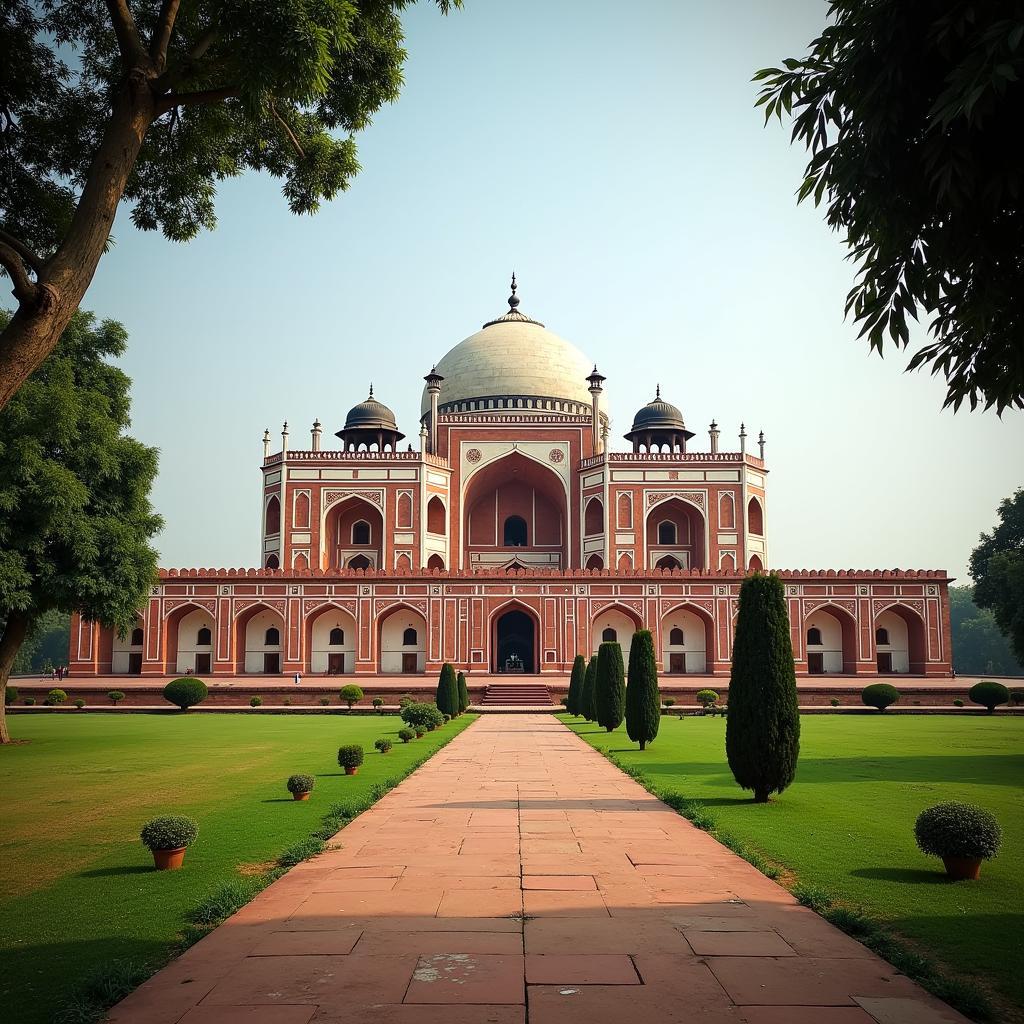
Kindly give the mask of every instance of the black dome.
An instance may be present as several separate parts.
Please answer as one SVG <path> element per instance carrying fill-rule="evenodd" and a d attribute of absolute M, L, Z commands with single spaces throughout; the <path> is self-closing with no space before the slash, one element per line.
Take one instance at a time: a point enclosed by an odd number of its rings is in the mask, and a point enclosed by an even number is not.
<path fill-rule="evenodd" d="M 386 406 L 375 399 L 371 388 L 368 398 L 351 409 L 347 414 L 344 429 L 367 429 L 393 431 L 397 430 L 397 425 L 394 413 Z"/>
<path fill-rule="evenodd" d="M 672 430 L 685 431 L 685 424 L 681 411 L 675 406 L 657 397 L 639 410 L 635 415 L 632 427 L 632 431 L 643 430 Z"/>

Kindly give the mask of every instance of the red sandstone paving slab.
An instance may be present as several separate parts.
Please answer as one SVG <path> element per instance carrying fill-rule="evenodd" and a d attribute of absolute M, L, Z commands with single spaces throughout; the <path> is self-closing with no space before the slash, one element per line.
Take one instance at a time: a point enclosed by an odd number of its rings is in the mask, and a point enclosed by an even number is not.
<path fill-rule="evenodd" d="M 967 1024 L 967 1019 L 941 1002 L 922 993 L 921 998 L 894 998 L 855 996 L 855 1001 L 864 1009 L 877 1024 Z"/>
<path fill-rule="evenodd" d="M 796 956 L 795 951 L 774 931 L 708 931 L 688 930 L 683 933 L 695 954 L 702 956 Z"/>
<path fill-rule="evenodd" d="M 524 836 L 521 841 L 521 852 L 524 857 L 543 857 L 554 858 L 563 855 L 581 853 L 580 845 L 575 839 L 554 839 L 532 838 Z"/>
<path fill-rule="evenodd" d="M 365 934 L 384 932 L 406 931 L 411 932 L 444 932 L 465 931 L 496 932 L 522 934 L 522 922 L 519 918 L 499 917 L 375 917 L 358 921 Z"/>
<path fill-rule="evenodd" d="M 570 918 L 552 918 L 526 920 L 523 927 L 526 954 L 564 953 L 567 949 L 579 954 L 604 953 L 677 952 L 692 958 L 692 953 L 682 934 L 666 922 L 652 919 Z"/>
<path fill-rule="evenodd" d="M 362 892 L 388 892 L 394 889 L 399 879 L 392 877 L 388 878 L 366 877 L 355 878 L 350 877 L 330 878 L 314 882 L 307 889 L 313 893 L 330 892 L 343 892 L 355 890 Z"/>
<path fill-rule="evenodd" d="M 523 940 L 520 932 L 469 931 L 452 931 L 366 932 L 360 940 L 357 951 L 362 955 L 399 954 L 414 954 L 421 955 L 451 953 L 496 954 L 523 954 Z"/>
<path fill-rule="evenodd" d="M 341 866 L 332 867 L 327 877 L 332 878 L 360 879 L 381 878 L 400 878 L 405 870 L 405 865 L 384 865 L 380 866 L 352 864 L 346 864 Z"/>
<path fill-rule="evenodd" d="M 260 1006 L 219 1006 L 197 1007 L 191 1010 L 181 1018 L 181 1024 L 307 1024 L 316 1012 L 317 1007 L 308 1005 L 296 1005 Z"/>
<path fill-rule="evenodd" d="M 249 956 L 313 955 L 340 955 L 350 953 L 360 939 L 362 928 L 340 928 L 329 931 L 279 931 L 271 934 L 251 950 Z"/>
<path fill-rule="evenodd" d="M 447 890 L 467 889 L 472 890 L 493 889 L 520 890 L 520 879 L 518 875 L 498 875 L 490 876 L 431 872 L 422 874 L 409 874 L 398 882 L 395 891 L 407 891 L 419 889 L 427 889 L 435 891 L 440 887 Z"/>
<path fill-rule="evenodd" d="M 312 1019 L 312 1024 L 526 1024 L 525 1007 L 521 1005 L 487 1005 L 373 1004 L 340 1008 L 332 1007 L 320 1007 Z"/>
<path fill-rule="evenodd" d="M 420 957 L 404 999 L 405 1003 L 460 1004 L 521 1004 L 525 1003 L 524 970 L 524 959 L 522 955 L 500 955 L 465 953 L 456 954 L 442 953 Z"/>
<path fill-rule="evenodd" d="M 783 958 L 763 957 L 717 957 L 707 959 L 707 964 L 734 1002 L 740 1005 L 853 1005 L 853 995 L 866 996 L 914 997 L 917 989 L 908 979 L 896 973 L 895 969 L 879 960 L 833 959 L 798 957 Z"/>
<path fill-rule="evenodd" d="M 445 889 L 436 913 L 438 917 L 500 917 L 523 913 L 523 896 L 519 889 Z"/>
<path fill-rule="evenodd" d="M 523 911 L 526 915 L 536 917 L 608 917 L 608 910 L 601 894 L 596 891 L 543 891 L 533 890 L 523 892 Z"/>
<path fill-rule="evenodd" d="M 590 875 L 569 875 L 547 874 L 527 875 L 522 876 L 522 890 L 596 890 L 597 886 L 594 877 Z"/>
<path fill-rule="evenodd" d="M 629 956 L 622 954 L 534 954 L 526 957 L 526 980 L 528 985 L 640 985 L 640 980 Z"/>
<path fill-rule="evenodd" d="M 660 991 L 643 986 L 531 986 L 528 990 L 530 1024 L 631 1024 L 645 1020 L 653 1024 L 744 1024 L 739 1008 L 733 1006 L 720 995 L 713 1001 L 698 1005 L 683 996 L 666 996 Z"/>
<path fill-rule="evenodd" d="M 776 1006 L 774 1007 L 743 1007 L 741 1015 L 744 1024 L 877 1024 L 876 1019 L 857 1007 L 792 1006 Z"/>

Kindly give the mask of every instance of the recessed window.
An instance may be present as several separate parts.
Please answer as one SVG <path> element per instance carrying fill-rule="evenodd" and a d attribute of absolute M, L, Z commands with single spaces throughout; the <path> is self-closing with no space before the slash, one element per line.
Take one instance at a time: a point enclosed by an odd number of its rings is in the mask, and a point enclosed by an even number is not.
<path fill-rule="evenodd" d="M 527 546 L 527 525 L 525 520 L 519 516 L 510 516 L 505 520 L 503 534 L 503 545 L 507 547 L 510 546 Z"/>
<path fill-rule="evenodd" d="M 685 640 L 683 630 L 677 627 L 671 628 L 669 641 L 671 645 L 685 645 Z"/>
<path fill-rule="evenodd" d="M 371 532 L 369 523 L 363 520 L 360 520 L 353 524 L 352 531 L 352 545 L 367 545 L 371 543 Z"/>
<path fill-rule="evenodd" d="M 602 642 L 617 642 L 617 632 L 614 628 L 608 627 L 602 631 Z"/>
<path fill-rule="evenodd" d="M 677 559 L 673 556 L 667 555 L 658 560 L 656 564 L 656 568 L 664 570 L 670 570 L 681 569 L 682 567 Z"/>
<path fill-rule="evenodd" d="M 403 635 L 403 646 L 415 646 L 418 641 L 418 634 L 416 629 L 411 627 L 404 630 Z"/>
<path fill-rule="evenodd" d="M 881 645 L 889 645 L 890 643 L 889 633 L 887 628 L 878 628 L 876 631 L 876 644 Z"/>
<path fill-rule="evenodd" d="M 210 628 L 207 627 L 203 627 L 198 630 L 196 640 L 197 646 L 207 646 L 212 644 L 212 636 Z"/>
<path fill-rule="evenodd" d="M 142 628 L 136 628 L 132 630 L 131 639 L 131 646 L 142 646 L 144 634 Z"/>
<path fill-rule="evenodd" d="M 279 569 L 279 560 L 277 554 L 270 554 L 266 561 L 266 568 L 271 569 Z"/>
<path fill-rule="evenodd" d="M 271 627 L 266 630 L 264 644 L 266 646 L 278 646 L 280 643 L 280 635 L 279 630 L 275 627 Z"/>
<path fill-rule="evenodd" d="M 821 646 L 823 641 L 821 631 L 818 627 L 812 627 L 808 629 L 806 641 L 809 646 Z"/>
<path fill-rule="evenodd" d="M 664 545 L 676 544 L 677 540 L 677 532 L 675 523 L 668 521 L 664 521 L 658 524 L 658 543 Z"/>
<path fill-rule="evenodd" d="M 345 641 L 344 636 L 344 631 L 340 627 L 336 627 L 331 630 L 329 636 L 329 646 L 339 646 L 343 645 Z"/>
<path fill-rule="evenodd" d="M 364 570 L 370 568 L 370 560 L 364 555 L 360 554 L 351 559 L 348 564 L 348 568 Z"/>

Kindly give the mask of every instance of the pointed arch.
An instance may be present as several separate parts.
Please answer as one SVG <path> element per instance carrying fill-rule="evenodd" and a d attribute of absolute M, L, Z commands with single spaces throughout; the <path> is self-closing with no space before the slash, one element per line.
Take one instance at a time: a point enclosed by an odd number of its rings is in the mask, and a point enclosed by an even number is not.
<path fill-rule="evenodd" d="M 441 555 L 435 553 L 430 556 L 427 562 L 427 569 L 432 572 L 437 571 L 444 571 L 445 567 L 444 560 Z"/>
<path fill-rule="evenodd" d="M 285 623 L 282 614 L 267 604 L 261 602 L 243 610 L 237 615 L 233 624 L 236 674 L 281 674 L 285 648 L 281 642 L 286 635 Z M 269 629 L 277 629 L 278 643 L 267 643 Z"/>
<path fill-rule="evenodd" d="M 713 616 L 700 606 L 688 601 L 673 606 L 663 614 L 660 625 L 662 664 L 662 671 L 672 674 L 702 674 L 710 671 L 715 659 L 715 622 Z"/>
<path fill-rule="evenodd" d="M 603 569 L 603 560 L 601 555 L 595 553 L 589 556 L 585 567 L 590 570 L 599 570 Z"/>
<path fill-rule="evenodd" d="M 268 499 L 265 506 L 265 526 L 264 531 L 265 535 L 275 535 L 280 533 L 281 529 L 281 508 L 280 501 L 276 493 Z"/>
<path fill-rule="evenodd" d="M 633 511 L 632 494 L 625 492 L 620 494 L 617 500 L 617 527 L 620 529 L 631 529 L 633 525 Z"/>
<path fill-rule="evenodd" d="M 735 571 L 736 567 L 736 560 L 734 554 L 730 551 L 720 553 L 720 561 L 719 568 L 726 571 Z"/>
<path fill-rule="evenodd" d="M 444 503 L 440 497 L 435 495 L 427 502 L 427 533 L 443 536 L 447 535 L 447 515 Z"/>
<path fill-rule="evenodd" d="M 216 618 L 210 610 L 199 604 L 190 602 L 174 609 L 166 618 L 164 624 L 165 646 L 163 671 L 169 674 L 183 674 L 189 671 L 202 675 L 211 671 L 215 653 L 212 642 L 218 635 Z M 204 630 L 209 631 L 209 638 L 204 642 L 199 635 Z"/>
<path fill-rule="evenodd" d="M 826 674 L 833 673 L 854 674 L 856 670 L 858 625 L 853 614 L 838 605 L 826 603 L 805 614 L 803 624 L 803 636 L 808 674 Z M 817 631 L 818 643 L 809 642 L 813 632 Z"/>
<path fill-rule="evenodd" d="M 412 495 L 406 491 L 401 491 L 398 496 L 396 506 L 396 526 L 401 529 L 411 529 L 413 525 L 413 506 Z"/>
<path fill-rule="evenodd" d="M 604 505 L 599 497 L 592 497 L 586 503 L 584 519 L 584 530 L 585 536 L 604 533 Z"/>
<path fill-rule="evenodd" d="M 901 602 L 897 601 L 879 610 L 875 617 L 876 624 L 887 613 L 897 616 L 906 627 L 906 657 L 907 671 L 911 674 L 925 674 L 928 656 L 927 647 L 927 626 L 925 620 L 916 610 Z"/>
<path fill-rule="evenodd" d="M 509 664 L 514 655 L 521 660 L 524 674 L 537 674 L 540 670 L 540 654 L 541 620 L 535 609 L 517 599 L 511 599 L 504 602 L 491 612 L 488 622 L 488 635 L 490 639 L 490 659 L 491 671 L 498 673 L 510 671 Z"/>
<path fill-rule="evenodd" d="M 763 536 L 764 532 L 763 510 L 759 500 L 755 497 L 751 497 L 748 502 L 747 511 L 748 529 L 751 534 Z"/>
<path fill-rule="evenodd" d="M 144 623 L 142 617 L 138 616 L 135 624 L 122 638 L 115 629 L 112 636 L 111 670 L 112 674 L 127 674 L 134 675 L 141 674 L 142 668 L 144 641 Z"/>
<path fill-rule="evenodd" d="M 375 625 L 379 672 L 391 674 L 407 674 L 422 673 L 425 669 L 428 631 L 426 620 L 423 614 L 403 601 L 389 606 L 379 613 Z M 415 633 L 415 642 L 407 643 L 410 629 Z"/>
<path fill-rule="evenodd" d="M 759 572 L 763 572 L 763 564 L 761 558 L 756 554 L 751 556 L 748 565 L 748 570 L 750 573 Z"/>
<path fill-rule="evenodd" d="M 321 569 L 339 569 L 347 566 L 352 558 L 361 554 L 366 558 L 370 567 L 382 566 L 384 521 L 381 509 L 360 494 L 352 494 L 329 507 L 323 518 L 321 537 Z"/>
<path fill-rule="evenodd" d="M 639 614 L 624 604 L 613 602 L 603 607 L 593 615 L 591 622 L 591 645 L 592 653 L 596 654 L 605 630 L 612 629 L 618 634 L 616 640 L 622 649 L 624 664 L 628 664 L 628 658 L 634 632 L 644 627 Z"/>
<path fill-rule="evenodd" d="M 327 603 L 315 608 L 306 615 L 304 622 L 305 650 L 305 671 L 311 674 L 335 675 L 352 673 L 355 669 L 358 627 L 355 617 L 350 611 L 334 603 Z"/>
<path fill-rule="evenodd" d="M 735 529 L 736 524 L 735 507 L 735 501 L 731 492 L 722 492 L 719 497 L 719 529 L 724 530 L 730 530 Z"/>
<path fill-rule="evenodd" d="M 309 493 L 306 491 L 299 491 L 294 495 L 293 506 L 293 519 L 292 524 L 294 529 L 308 529 L 310 526 L 310 518 L 311 510 Z"/>

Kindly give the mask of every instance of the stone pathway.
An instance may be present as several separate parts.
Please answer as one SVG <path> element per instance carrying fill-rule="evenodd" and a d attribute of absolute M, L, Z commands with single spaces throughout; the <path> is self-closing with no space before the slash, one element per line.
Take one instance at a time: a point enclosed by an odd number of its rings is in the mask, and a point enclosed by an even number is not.
<path fill-rule="evenodd" d="M 297 867 L 112 1010 L 109 1018 L 121 1024 L 364 1024 L 626 1024 L 633 1021 L 729 1024 L 965 1024 L 966 1019 L 931 997 L 865 948 L 795 902 L 789 894 L 655 799 L 549 715 L 483 717 L 336 837 L 338 848 Z"/>

